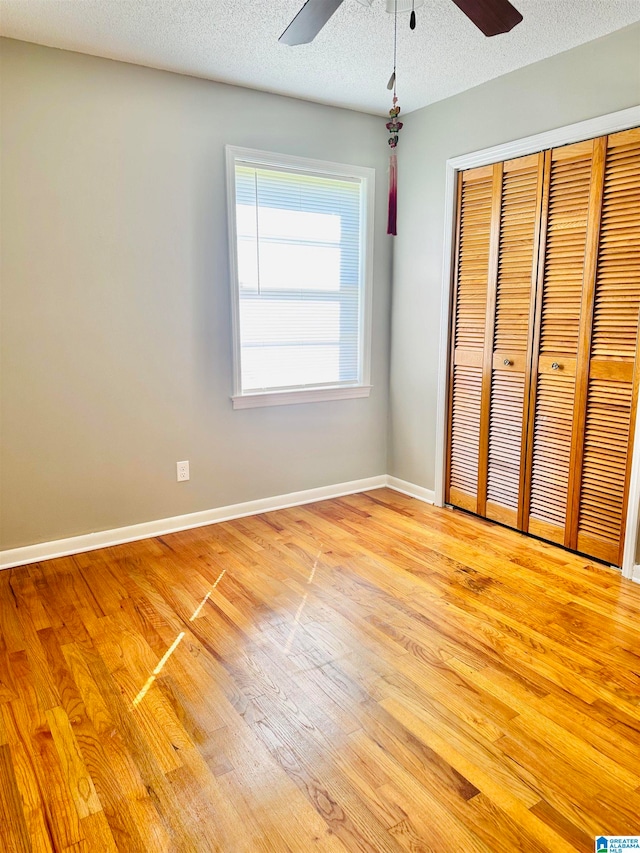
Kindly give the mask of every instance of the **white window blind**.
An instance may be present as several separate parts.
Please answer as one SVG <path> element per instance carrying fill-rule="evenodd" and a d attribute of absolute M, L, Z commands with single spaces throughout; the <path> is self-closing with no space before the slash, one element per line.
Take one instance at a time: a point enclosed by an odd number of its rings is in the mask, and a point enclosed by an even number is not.
<path fill-rule="evenodd" d="M 236 282 L 238 383 L 237 394 L 246 395 L 307 389 L 362 385 L 363 379 L 365 284 L 363 250 L 365 243 L 365 180 L 362 176 L 334 175 L 297 168 L 257 163 L 234 157 Z"/>

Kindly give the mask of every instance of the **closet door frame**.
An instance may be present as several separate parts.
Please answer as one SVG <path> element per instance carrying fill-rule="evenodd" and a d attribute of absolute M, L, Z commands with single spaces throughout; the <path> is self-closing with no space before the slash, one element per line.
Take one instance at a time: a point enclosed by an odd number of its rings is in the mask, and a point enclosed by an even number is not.
<path fill-rule="evenodd" d="M 627 109 L 447 160 L 445 193 L 443 275 L 442 281 L 438 395 L 436 441 L 436 476 L 434 504 L 444 506 L 447 458 L 446 450 L 449 379 L 449 360 L 451 317 L 453 294 L 453 273 L 455 266 L 456 203 L 459 172 L 569 144 L 622 131 L 640 125 L 640 105 Z M 634 566 L 640 504 L 640 427 L 635 430 L 627 510 L 622 575 L 640 582 L 640 566 Z"/>

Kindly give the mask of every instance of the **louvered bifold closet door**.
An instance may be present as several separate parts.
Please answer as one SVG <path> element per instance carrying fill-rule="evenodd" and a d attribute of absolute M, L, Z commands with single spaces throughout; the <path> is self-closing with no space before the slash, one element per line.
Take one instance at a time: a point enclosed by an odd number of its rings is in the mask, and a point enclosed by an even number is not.
<path fill-rule="evenodd" d="M 637 396 L 637 373 L 636 364 L 640 291 L 640 128 L 609 136 L 608 140 L 602 140 L 604 169 L 599 232 L 593 246 L 594 259 L 591 340 L 585 343 L 589 350 L 582 446 L 582 462 L 574 499 L 575 526 L 569 546 L 617 565 L 621 565 Z"/>
<path fill-rule="evenodd" d="M 540 212 L 543 174 L 544 154 L 540 153 L 506 162 L 503 166 L 494 324 L 490 366 L 490 388 L 486 506 L 483 515 L 517 528 L 521 527 L 529 392 L 530 363 L 532 346 Z"/>
<path fill-rule="evenodd" d="M 491 227 L 493 175 L 493 166 L 465 171 L 459 175 L 458 200 L 458 221 L 455 281 L 453 300 L 453 320 L 449 407 L 449 429 L 446 486 L 446 501 L 466 509 L 477 512 L 478 465 L 487 289 Z"/>
<path fill-rule="evenodd" d="M 449 424 L 445 500 L 452 504 L 614 564 L 621 565 L 640 372 L 637 366 L 640 304 L 640 129 L 635 129 L 460 173 L 459 180 L 448 419 Z"/>
<path fill-rule="evenodd" d="M 523 530 L 561 544 L 565 543 L 574 415 L 576 367 L 580 337 L 583 279 L 591 194 L 594 140 L 546 152 L 541 229 L 541 247 L 538 276 L 536 331 L 532 368 L 531 416 L 529 422 L 527 476 Z"/>

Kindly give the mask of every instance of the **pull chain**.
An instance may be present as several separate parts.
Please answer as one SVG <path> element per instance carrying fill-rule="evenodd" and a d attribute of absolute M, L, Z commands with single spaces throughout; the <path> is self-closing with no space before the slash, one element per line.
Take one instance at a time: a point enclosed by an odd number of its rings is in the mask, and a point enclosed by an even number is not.
<path fill-rule="evenodd" d="M 397 103 L 396 80 L 397 48 L 397 0 L 395 0 L 394 17 L 394 38 L 393 61 L 393 71 L 387 88 L 393 91 L 392 107 L 389 111 L 389 121 L 385 124 L 389 134 L 388 144 L 390 148 L 388 213 L 387 234 L 395 236 L 397 232 L 397 160 L 395 152 L 402 124 L 398 119 L 400 108 Z"/>

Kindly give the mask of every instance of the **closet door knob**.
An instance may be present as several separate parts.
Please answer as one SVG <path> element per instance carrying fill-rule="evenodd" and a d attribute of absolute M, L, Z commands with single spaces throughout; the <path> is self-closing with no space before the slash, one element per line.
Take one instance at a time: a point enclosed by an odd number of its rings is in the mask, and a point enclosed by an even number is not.
<path fill-rule="evenodd" d="M 556 370 L 560 369 L 560 366 L 558 362 L 553 362 L 551 366 L 552 370 Z"/>
<path fill-rule="evenodd" d="M 508 366 L 512 364 L 511 360 L 507 358 L 506 357 L 503 361 L 504 366 Z"/>

